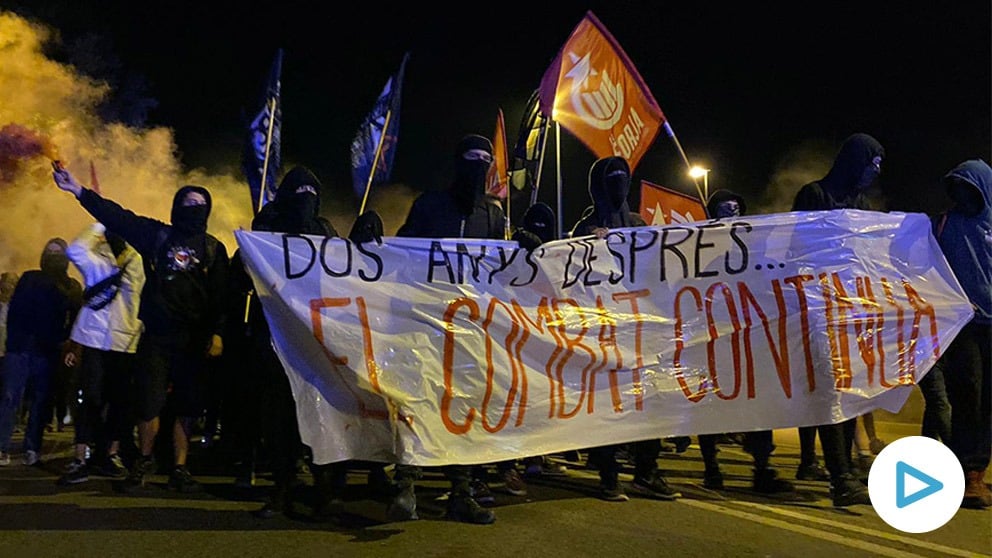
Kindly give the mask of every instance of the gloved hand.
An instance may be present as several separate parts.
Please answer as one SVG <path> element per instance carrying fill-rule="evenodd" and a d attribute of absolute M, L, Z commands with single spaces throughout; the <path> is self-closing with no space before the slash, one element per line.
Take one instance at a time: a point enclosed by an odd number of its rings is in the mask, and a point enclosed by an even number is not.
<path fill-rule="evenodd" d="M 357 217 L 348 236 L 349 240 L 355 243 L 366 243 L 374 240 L 377 244 L 382 244 L 383 226 L 381 218 L 377 212 L 373 210 L 369 210 Z"/>
<path fill-rule="evenodd" d="M 512 236 L 512 240 L 516 241 L 523 249 L 531 251 L 542 244 L 541 239 L 535 234 L 529 231 L 522 229 L 517 229 Z"/>

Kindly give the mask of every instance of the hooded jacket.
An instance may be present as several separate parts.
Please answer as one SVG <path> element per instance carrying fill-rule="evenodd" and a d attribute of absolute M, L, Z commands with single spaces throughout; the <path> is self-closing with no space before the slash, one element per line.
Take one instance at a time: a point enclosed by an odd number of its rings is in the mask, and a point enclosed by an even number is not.
<path fill-rule="evenodd" d="M 738 204 L 740 217 L 747 214 L 747 206 L 743 197 L 731 191 L 725 189 L 721 189 L 712 193 L 706 207 L 708 216 L 713 219 L 717 218 L 719 205 L 727 201 L 736 201 Z"/>
<path fill-rule="evenodd" d="M 582 217 L 571 230 L 570 237 L 577 237 L 592 234 L 595 228 L 604 228 L 610 229 L 647 225 L 639 214 L 630 211 L 627 201 L 630 185 L 630 166 L 624 158 L 617 156 L 598 159 L 590 169 L 588 181 L 588 191 L 593 204 L 584 211 Z"/>
<path fill-rule="evenodd" d="M 505 234 L 505 215 L 499 203 L 485 195 L 486 177 L 490 163 L 477 160 L 466 160 L 462 155 L 475 148 L 492 154 L 492 146 L 488 139 L 477 135 L 469 135 L 462 138 L 455 151 L 455 177 L 447 190 L 433 190 L 425 191 L 415 199 L 404 223 L 397 232 L 397 236 L 404 237 L 437 238 L 476 238 L 503 239 Z"/>
<path fill-rule="evenodd" d="M 27 353 L 54 356 L 60 344 L 68 338 L 69 330 L 81 303 L 82 288 L 79 282 L 67 275 L 68 259 L 65 254 L 66 242 L 58 237 L 46 242 L 46 248 L 51 244 L 57 244 L 62 248 L 58 251 L 43 250 L 40 269 L 25 272 L 18 281 L 11 298 L 8 309 L 6 353 Z"/>
<path fill-rule="evenodd" d="M 981 324 L 992 324 L 992 168 L 983 160 L 976 159 L 963 162 L 950 171 L 944 178 L 944 182 L 957 205 L 935 220 L 935 233 L 939 244 L 951 268 L 975 309 L 974 322 Z M 973 196 L 975 208 L 969 210 L 961 197 L 966 192 L 954 192 L 956 181 L 965 187 L 974 188 Z"/>
<path fill-rule="evenodd" d="M 189 185 L 180 188 L 174 196 L 170 224 L 136 214 L 86 188 L 79 195 L 80 204 L 95 218 L 120 236 L 142 255 L 147 280 L 142 291 L 139 316 L 144 324 L 146 335 L 173 336 L 178 333 L 186 334 L 185 340 L 191 343 L 189 350 L 204 350 L 212 334 L 222 335 L 225 317 L 223 298 L 229 262 L 226 246 L 206 231 L 212 201 L 209 193 L 204 187 Z M 199 206 L 183 206 L 183 200 L 189 192 L 200 193 L 207 203 Z"/>
<path fill-rule="evenodd" d="M 827 175 L 817 181 L 806 184 L 797 193 L 792 207 L 792 211 L 807 211 L 845 209 L 871 209 L 869 202 L 863 191 L 859 190 L 858 185 L 866 169 L 876 156 L 884 159 L 884 149 L 878 141 L 868 134 L 857 133 L 848 137 L 842 145 Z"/>
<path fill-rule="evenodd" d="M 272 231 L 299 234 L 306 234 L 322 236 L 339 236 L 330 221 L 320 215 L 322 183 L 308 168 L 299 165 L 292 168 L 283 178 L 278 187 L 273 201 L 262 208 L 252 221 L 252 231 Z"/>
<path fill-rule="evenodd" d="M 69 338 L 83 346 L 99 350 L 132 353 L 136 351 L 143 327 L 139 318 L 140 298 L 146 277 L 141 256 L 126 243 L 119 255 L 115 254 L 105 236 L 105 227 L 100 223 L 94 223 L 80 234 L 70 245 L 67 251 L 69 258 L 83 276 L 85 287 L 89 288 L 120 272 L 119 289 L 108 304 L 97 310 L 83 303 L 76 318 Z"/>

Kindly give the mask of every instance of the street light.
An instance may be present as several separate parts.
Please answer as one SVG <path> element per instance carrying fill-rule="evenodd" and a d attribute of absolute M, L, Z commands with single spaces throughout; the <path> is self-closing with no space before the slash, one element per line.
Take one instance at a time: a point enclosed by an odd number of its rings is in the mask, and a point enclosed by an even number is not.
<path fill-rule="evenodd" d="M 702 194 L 702 201 L 705 205 L 708 200 L 708 175 L 711 170 L 700 166 L 694 166 L 689 169 L 689 176 L 695 180 L 702 178 L 704 183 Z"/>

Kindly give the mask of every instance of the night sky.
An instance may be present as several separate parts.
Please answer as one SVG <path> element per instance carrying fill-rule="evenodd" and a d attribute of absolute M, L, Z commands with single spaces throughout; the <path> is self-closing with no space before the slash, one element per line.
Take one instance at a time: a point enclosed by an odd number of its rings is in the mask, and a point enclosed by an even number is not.
<path fill-rule="evenodd" d="M 62 43 L 51 54 L 117 86 L 107 117 L 174 130 L 183 166 L 237 173 L 246 114 L 256 111 L 266 73 L 276 48 L 284 47 L 282 152 L 285 164 L 302 163 L 314 168 L 334 198 L 350 198 L 349 146 L 355 131 L 405 52 L 409 51 L 393 180 L 419 190 L 448 183 L 454 144 L 464 133 L 492 134 L 498 107 L 504 109 L 510 142 L 515 140 L 524 103 L 576 24 L 590 8 L 618 40 L 654 94 L 690 159 L 712 169 L 709 189 L 730 188 L 746 196 L 757 211 L 785 210 L 803 182 L 822 176 L 842 139 L 854 132 L 868 132 L 880 140 L 887 150 L 878 200 L 889 210 L 934 212 L 946 204 L 937 179 L 958 162 L 972 157 L 990 158 L 990 67 L 990 2 L 825 2 L 821 3 L 623 2 L 566 3 L 556 10 L 528 7 L 539 3 L 468 3 L 440 9 L 424 3 L 357 2 L 337 11 L 327 2 L 221 3 L 220 2 L 0 1 L 0 7 L 44 22 L 61 31 Z M 562 150 L 567 228 L 588 202 L 586 175 L 595 157 L 562 128 Z M 693 192 L 675 145 L 661 133 L 633 176 Z M 553 146 L 550 142 L 541 198 L 553 204 Z"/>

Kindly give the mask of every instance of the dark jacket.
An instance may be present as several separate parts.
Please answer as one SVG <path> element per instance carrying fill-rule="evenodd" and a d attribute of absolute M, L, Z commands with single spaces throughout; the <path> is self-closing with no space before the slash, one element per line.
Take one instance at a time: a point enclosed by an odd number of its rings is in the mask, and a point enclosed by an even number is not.
<path fill-rule="evenodd" d="M 172 335 L 180 331 L 191 335 L 190 341 L 207 343 L 211 334 L 223 335 L 225 317 L 224 298 L 229 261 L 225 245 L 205 231 L 212 200 L 206 189 L 196 186 L 184 186 L 177 191 L 173 201 L 171 225 L 154 219 L 138 215 L 88 189 L 84 189 L 78 199 L 88 212 L 134 247 L 143 257 L 147 280 L 142 292 L 140 317 L 145 325 L 147 335 Z M 203 194 L 207 201 L 207 206 L 183 207 L 182 200 L 191 190 Z"/>
<path fill-rule="evenodd" d="M 884 157 L 884 150 L 880 143 L 870 135 L 858 133 L 850 136 L 843 143 L 828 174 L 819 180 L 804 185 L 797 193 L 792 207 L 792 211 L 807 211 L 845 209 L 871 209 L 868 199 L 857 187 L 865 168 L 877 157 Z"/>
<path fill-rule="evenodd" d="M 951 268 L 975 309 L 974 322 L 982 324 L 992 324 L 992 170 L 986 162 L 977 159 L 963 162 L 948 173 L 943 179 L 949 189 L 956 187 L 974 187 L 974 208 L 965 210 L 962 196 L 968 196 L 966 192 L 949 192 L 959 202 L 953 209 L 935 219 L 935 235 Z M 961 186 L 953 185 L 956 180 Z"/>
<path fill-rule="evenodd" d="M 67 275 L 68 259 L 63 254 L 61 260 L 57 263 L 43 255 L 42 269 L 25 272 L 18 281 L 10 301 L 7 319 L 7 331 L 6 352 L 54 355 L 62 342 L 68 338 L 72 324 L 81 305 L 82 287 L 79 282 Z"/>
<path fill-rule="evenodd" d="M 591 166 L 588 182 L 588 191 L 593 204 L 584 211 L 582 216 L 572 229 L 570 237 L 578 237 L 592 234 L 595 228 L 605 228 L 609 229 L 647 225 L 640 214 L 630 211 L 627 199 L 630 186 L 630 172 L 628 162 L 622 157 L 613 156 L 599 159 Z"/>

